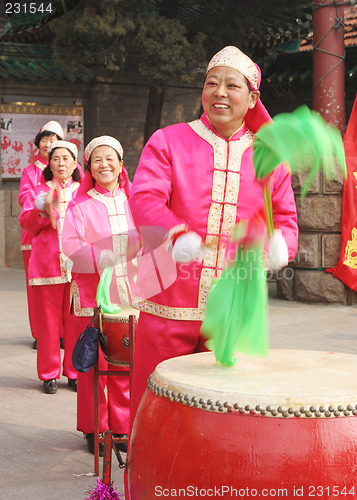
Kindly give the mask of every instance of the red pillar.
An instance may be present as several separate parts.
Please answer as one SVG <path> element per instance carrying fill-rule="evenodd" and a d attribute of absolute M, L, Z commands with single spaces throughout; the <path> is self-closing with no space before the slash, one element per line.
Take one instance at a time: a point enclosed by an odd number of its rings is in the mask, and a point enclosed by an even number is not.
<path fill-rule="evenodd" d="M 344 33 L 343 23 L 344 19 L 343 0 L 328 1 L 324 0 L 314 0 L 313 30 L 314 34 L 313 69 L 313 108 L 320 113 L 327 122 L 337 127 L 340 131 L 344 131 L 345 127 L 345 94 Z"/>

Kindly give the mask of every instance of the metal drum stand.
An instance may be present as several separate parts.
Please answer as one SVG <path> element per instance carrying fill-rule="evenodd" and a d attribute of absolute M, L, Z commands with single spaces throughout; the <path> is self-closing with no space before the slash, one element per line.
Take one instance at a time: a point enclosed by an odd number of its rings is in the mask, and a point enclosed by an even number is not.
<path fill-rule="evenodd" d="M 111 482 L 111 468 L 112 450 L 113 448 L 118 460 L 120 468 L 124 468 L 125 464 L 120 453 L 115 446 L 115 444 L 124 443 L 128 443 L 128 437 L 114 437 L 112 431 L 105 431 L 104 436 L 100 436 L 99 427 L 99 376 L 127 376 L 127 372 L 123 371 L 105 370 L 98 370 L 98 360 L 94 367 L 94 474 L 99 477 L 99 447 L 100 443 L 104 443 L 103 467 L 103 473 L 102 480 L 104 484 L 109 485 Z M 129 367 L 129 378 L 130 396 L 132 385 L 132 376 L 134 357 L 135 333 L 135 323 L 136 319 L 135 315 L 130 315 L 128 323 L 129 351 L 129 363 L 122 364 Z"/>

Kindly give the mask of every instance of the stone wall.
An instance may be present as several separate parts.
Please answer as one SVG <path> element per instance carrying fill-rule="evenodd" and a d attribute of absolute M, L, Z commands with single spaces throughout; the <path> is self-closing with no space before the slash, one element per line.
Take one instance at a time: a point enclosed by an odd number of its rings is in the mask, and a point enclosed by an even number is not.
<path fill-rule="evenodd" d="M 132 180 L 138 163 L 143 145 L 144 126 L 146 113 L 148 87 L 130 75 L 126 75 L 122 80 L 108 78 L 106 74 L 98 76 L 97 80 L 89 84 L 79 83 L 47 81 L 37 82 L 35 87 L 30 81 L 14 79 L 1 80 L 1 103 L 22 102 L 36 102 L 42 104 L 53 104 L 82 105 L 84 109 L 84 139 L 86 144 L 95 136 L 107 134 L 119 139 L 124 149 L 124 163 Z M 21 239 L 21 230 L 18 220 L 20 208 L 17 200 L 20 180 L 0 180 L 0 266 L 23 266 L 20 247 Z M 191 121 L 199 116 L 201 91 L 200 84 L 189 86 L 167 88 L 162 117 L 162 127 L 180 121 Z"/>
<path fill-rule="evenodd" d="M 5 267 L 5 195 L 4 191 L 0 191 L 0 269 L 4 267 Z"/>
<path fill-rule="evenodd" d="M 22 253 L 20 249 L 21 243 L 21 228 L 18 219 L 20 214 L 21 208 L 18 202 L 18 189 L 14 190 L 4 190 L 5 210 L 4 225 L 5 223 L 5 262 L 7 266 L 23 266 Z"/>
<path fill-rule="evenodd" d="M 288 268 L 277 274 L 277 288 L 279 297 L 288 299 L 309 302 L 324 302 L 346 304 L 357 304 L 357 293 L 351 291 L 338 279 L 325 270 L 336 265 L 339 259 L 341 238 L 341 223 L 343 180 L 341 172 L 337 169 L 335 179 L 328 184 L 322 174 L 315 181 L 304 200 L 300 199 L 301 187 L 304 180 L 303 176 L 293 175 L 292 184 L 296 197 L 299 231 L 299 247 L 297 255 Z"/>

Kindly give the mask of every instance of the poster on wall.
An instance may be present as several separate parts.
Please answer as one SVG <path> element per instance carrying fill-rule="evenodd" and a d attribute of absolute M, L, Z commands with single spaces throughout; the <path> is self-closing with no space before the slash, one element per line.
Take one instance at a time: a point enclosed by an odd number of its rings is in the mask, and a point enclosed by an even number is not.
<path fill-rule="evenodd" d="M 78 149 L 78 161 L 83 167 L 83 142 L 84 138 L 83 121 L 83 108 L 78 106 L 56 105 L 47 105 L 31 103 L 16 103 L 12 104 L 0 104 L 1 171 L 1 175 L 2 179 L 15 179 L 21 177 L 22 169 L 34 162 L 38 150 L 34 144 L 35 137 L 43 125 L 49 121 L 54 120 L 60 123 L 64 131 L 65 136 L 64 139 L 74 143 Z"/>

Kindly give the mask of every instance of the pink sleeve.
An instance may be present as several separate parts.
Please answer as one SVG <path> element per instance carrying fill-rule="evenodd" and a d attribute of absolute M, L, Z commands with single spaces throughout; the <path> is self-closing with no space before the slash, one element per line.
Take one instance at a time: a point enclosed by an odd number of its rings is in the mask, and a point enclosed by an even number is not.
<path fill-rule="evenodd" d="M 272 198 L 274 222 L 275 226 L 281 230 L 288 247 L 289 257 L 289 261 L 295 257 L 298 249 L 298 229 L 296 208 L 294 194 L 291 185 L 291 176 L 281 164 L 276 169 L 273 176 L 271 192 L 272 192 Z"/>
<path fill-rule="evenodd" d="M 135 258 L 141 254 L 141 246 L 140 237 L 135 225 L 130 209 L 128 199 L 125 202 L 125 211 L 128 227 L 128 237 L 127 256 L 129 261 Z"/>
<path fill-rule="evenodd" d="M 78 205 L 71 201 L 66 211 L 62 234 L 62 249 L 65 255 L 73 261 L 73 272 L 82 273 L 93 273 L 97 272 L 96 262 L 96 258 L 93 246 L 91 242 L 87 241 L 86 234 L 85 220 L 79 205 Z"/>
<path fill-rule="evenodd" d="M 143 150 L 134 179 L 129 198 L 129 204 L 134 221 L 144 239 L 145 227 L 150 229 L 151 234 L 156 234 L 157 243 L 160 243 L 167 231 L 179 225 L 185 224 L 185 221 L 179 218 L 170 208 L 170 201 L 172 193 L 172 160 L 165 136 L 162 130 L 157 130 L 149 140 Z"/>
<path fill-rule="evenodd" d="M 34 186 L 31 180 L 29 175 L 27 169 L 24 169 L 21 176 L 19 193 L 18 198 L 19 203 L 23 208 L 26 197 Z"/>
<path fill-rule="evenodd" d="M 34 202 L 37 195 L 41 191 L 36 189 L 31 189 L 25 199 L 23 208 L 21 213 L 19 217 L 20 224 L 22 228 L 35 234 L 37 234 L 45 227 L 50 226 L 50 221 L 49 217 L 44 216 L 44 212 L 40 212 L 35 206 Z M 59 212 L 55 211 L 56 216 L 58 219 L 58 213 Z"/>

